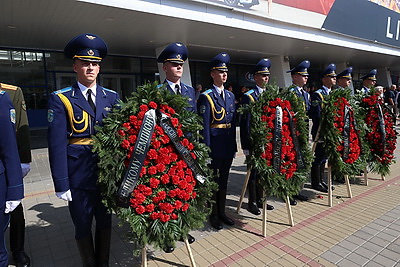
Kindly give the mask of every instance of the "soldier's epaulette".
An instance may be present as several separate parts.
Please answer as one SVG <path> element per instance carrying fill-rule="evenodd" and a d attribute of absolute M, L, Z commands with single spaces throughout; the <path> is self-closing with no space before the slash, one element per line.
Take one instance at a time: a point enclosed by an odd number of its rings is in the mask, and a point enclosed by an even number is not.
<path fill-rule="evenodd" d="M 204 92 L 202 94 L 206 95 L 212 92 L 212 89 L 209 89 Z"/>
<path fill-rule="evenodd" d="M 66 87 L 68 88 L 64 88 L 53 92 L 53 94 L 58 94 L 67 92 L 71 90 L 73 88 L 71 87 Z"/>
<path fill-rule="evenodd" d="M 6 94 L 5 93 L 5 91 L 1 90 L 0 91 L 0 95 Z"/>
<path fill-rule="evenodd" d="M 116 91 L 111 90 L 103 87 L 104 90 L 112 93 L 116 94 Z"/>
<path fill-rule="evenodd" d="M 248 91 L 244 94 L 247 95 L 251 95 L 254 91 L 254 89 L 252 89 Z"/>
<path fill-rule="evenodd" d="M 14 90 L 14 91 L 18 89 L 18 88 L 17 86 L 1 83 L 0 82 L 0 87 L 3 89 Z"/>

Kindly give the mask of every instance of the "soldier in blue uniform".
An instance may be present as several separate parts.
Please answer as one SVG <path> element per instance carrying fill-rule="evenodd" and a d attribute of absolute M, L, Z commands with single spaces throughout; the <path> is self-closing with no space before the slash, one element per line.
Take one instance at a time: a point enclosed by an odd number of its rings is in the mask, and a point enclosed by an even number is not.
<path fill-rule="evenodd" d="M 259 61 L 254 67 L 252 72 L 254 81 L 256 82 L 256 87 L 248 91 L 243 95 L 242 100 L 242 106 L 248 105 L 252 102 L 257 101 L 262 93 L 266 90 L 266 84 L 268 83 L 269 79 L 271 63 L 269 59 L 264 58 Z M 249 193 L 249 197 L 247 210 L 255 215 L 260 215 L 261 213 L 259 209 L 263 207 L 263 194 L 262 187 L 257 185 L 260 178 L 255 169 L 248 165 L 247 168 L 251 168 L 251 172 L 247 188 Z M 246 157 L 249 157 L 252 150 L 250 139 L 250 133 L 251 117 L 249 113 L 241 115 L 240 126 L 240 135 L 241 145 L 243 152 Z M 272 210 L 275 208 L 271 205 L 267 204 L 267 210 Z"/>
<path fill-rule="evenodd" d="M 198 111 L 203 120 L 204 129 L 199 132 L 203 137 L 203 141 L 211 150 L 210 154 L 211 162 L 210 166 L 214 173 L 216 181 L 218 184 L 218 190 L 214 196 L 216 203 L 212 208 L 212 213 L 210 216 L 210 222 L 213 227 L 218 230 L 223 228 L 222 222 L 228 225 L 234 225 L 234 221 L 230 218 L 226 216 L 225 209 L 227 185 L 230 169 L 233 159 L 237 150 L 236 141 L 236 132 L 234 119 L 236 114 L 234 94 L 223 87 L 227 79 L 228 71 L 227 65 L 231 59 L 227 53 L 220 53 L 212 59 L 210 74 L 213 80 L 213 86 L 201 94 L 198 101 Z"/>
<path fill-rule="evenodd" d="M 319 133 L 320 121 L 322 112 L 324 96 L 329 95 L 331 91 L 333 86 L 336 85 L 336 74 L 335 72 L 336 68 L 336 64 L 330 64 L 321 75 L 322 77 L 322 88 L 317 90 L 311 95 L 311 99 L 310 116 L 313 123 L 312 127 L 311 132 L 314 142 L 318 142 L 315 149 L 315 156 L 314 161 L 311 168 L 311 187 L 315 190 L 328 193 L 328 189 L 327 184 L 323 180 L 323 174 L 325 169 L 325 165 L 327 158 L 323 149 L 323 144 L 319 142 L 322 138 Z"/>
<path fill-rule="evenodd" d="M 307 83 L 309 74 L 308 71 L 309 66 L 310 68 L 310 63 L 307 59 L 295 67 L 288 71 L 286 71 L 291 73 L 292 80 L 292 84 L 289 88 L 289 90 L 293 91 L 298 97 L 300 99 L 303 101 L 306 113 L 308 114 L 310 107 L 311 103 L 310 100 L 310 96 L 308 92 L 304 90 L 304 86 Z"/>
<path fill-rule="evenodd" d="M 0 83 L 0 90 L 7 92 L 10 97 L 15 110 L 16 118 L 15 123 L 17 143 L 23 178 L 29 173 L 30 169 L 31 156 L 29 128 L 25 102 L 22 90 L 21 88 L 16 86 L 2 83 Z M 10 214 L 10 225 L 9 223 L 10 231 L 9 236 L 10 244 L 10 248 L 16 267 L 28 267 L 30 264 L 30 257 L 24 252 L 25 232 L 25 221 L 22 203 Z"/>
<path fill-rule="evenodd" d="M 351 83 L 352 79 L 352 74 L 353 68 L 351 67 L 349 67 L 347 68 L 337 75 L 337 81 L 338 89 L 343 89 L 350 88 Z"/>
<path fill-rule="evenodd" d="M 157 59 L 158 63 L 163 63 L 163 70 L 166 74 L 166 78 L 163 84 L 166 84 L 169 91 L 174 94 L 179 94 L 188 98 L 189 105 L 186 109 L 195 113 L 196 113 L 196 100 L 195 91 L 192 87 L 181 82 L 181 78 L 184 70 L 183 65 L 188 57 L 188 52 L 186 47 L 183 43 L 175 42 L 167 46 L 160 54 Z"/>
<path fill-rule="evenodd" d="M 376 69 L 372 69 L 370 72 L 361 77 L 362 81 L 363 79 L 362 85 L 361 92 L 365 94 L 369 93 L 370 89 L 373 87 L 375 87 L 377 81 L 376 77 L 377 71 Z"/>
<path fill-rule="evenodd" d="M 10 98 L 5 91 L 0 90 L 0 173 L 0 227 L 3 227 L 0 231 L 0 267 L 8 267 L 8 257 L 4 238 L 4 234 L 9 222 L 10 213 L 20 204 L 23 197 L 24 197 L 21 165 L 18 153 L 18 148 L 16 138 L 15 124 L 16 114 Z"/>
<path fill-rule="evenodd" d="M 181 78 L 184 70 L 183 65 L 188 57 L 188 51 L 185 45 L 179 42 L 175 42 L 167 46 L 160 54 L 157 59 L 158 63 L 163 63 L 163 71 L 165 72 L 166 76 L 164 83 L 169 91 L 174 94 L 179 94 L 187 98 L 188 102 L 188 107 L 186 109 L 196 114 L 197 110 L 195 92 L 194 88 L 181 82 Z M 174 247 L 170 246 L 163 249 L 166 253 L 170 253 L 174 251 Z M 196 240 L 192 235 L 188 234 L 187 239 L 190 244 Z"/>
<path fill-rule="evenodd" d="M 102 126 L 102 121 L 118 102 L 119 98 L 118 94 L 97 84 L 97 77 L 100 70 L 100 62 L 107 54 L 107 47 L 105 43 L 99 36 L 92 34 L 82 34 L 72 39 L 65 47 L 64 52 L 67 58 L 73 59 L 73 69 L 77 76 L 77 82 L 70 87 L 53 92 L 50 97 L 48 105 L 48 120 L 49 124 L 48 133 L 49 158 L 52 176 L 57 197 L 64 200 L 68 201 L 69 209 L 75 228 L 75 237 L 84 266 L 108 266 L 111 234 L 111 215 L 103 204 L 97 182 L 98 177 L 97 166 L 97 156 L 92 151 L 92 136 L 95 132 L 95 126 Z M 95 246 L 94 246 L 91 229 L 94 217 L 96 221 Z"/>

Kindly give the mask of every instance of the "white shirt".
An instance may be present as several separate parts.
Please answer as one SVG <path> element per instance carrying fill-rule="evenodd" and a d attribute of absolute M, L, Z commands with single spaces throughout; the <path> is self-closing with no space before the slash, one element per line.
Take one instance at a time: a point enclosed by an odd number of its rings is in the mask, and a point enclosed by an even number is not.
<path fill-rule="evenodd" d="M 92 86 L 94 87 L 89 88 L 83 85 L 78 81 L 78 86 L 80 89 L 82 93 L 86 100 L 88 100 L 87 93 L 88 89 L 91 89 L 92 90 L 91 94 L 92 98 L 94 104 L 96 104 L 96 87 L 97 85 Z"/>
<path fill-rule="evenodd" d="M 181 90 L 180 82 L 174 83 L 168 80 L 166 80 L 170 87 L 171 87 L 175 94 L 177 93 L 176 90 L 176 85 L 178 85 L 178 86 Z"/>
<path fill-rule="evenodd" d="M 331 91 L 332 90 L 327 87 L 323 85 L 322 87 L 328 92 L 328 96 L 330 93 Z"/>
<path fill-rule="evenodd" d="M 256 88 L 258 89 L 259 94 L 261 94 L 267 89 L 262 88 L 257 85 L 256 84 Z"/>
<path fill-rule="evenodd" d="M 221 95 L 221 91 L 223 93 L 222 98 L 225 99 L 225 95 L 223 91 L 224 91 L 224 87 L 222 86 L 221 88 L 217 87 L 214 83 L 213 85 L 215 89 L 216 89 L 218 94 Z"/>

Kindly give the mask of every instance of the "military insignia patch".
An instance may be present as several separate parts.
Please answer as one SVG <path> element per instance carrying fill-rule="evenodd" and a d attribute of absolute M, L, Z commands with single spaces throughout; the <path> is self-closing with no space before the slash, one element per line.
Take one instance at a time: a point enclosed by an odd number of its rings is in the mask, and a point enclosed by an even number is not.
<path fill-rule="evenodd" d="M 89 40 L 93 40 L 97 37 L 90 35 L 86 35 L 86 38 L 91 39 Z"/>
<path fill-rule="evenodd" d="M 94 54 L 93 50 L 89 49 L 91 50 L 87 50 L 89 51 L 87 52 L 89 56 L 93 56 Z"/>
<path fill-rule="evenodd" d="M 16 116 L 15 109 L 10 109 L 10 119 L 13 124 L 17 123 L 16 122 Z"/>
<path fill-rule="evenodd" d="M 200 114 L 204 114 L 206 109 L 205 105 L 201 105 L 199 108 L 199 112 Z"/>
<path fill-rule="evenodd" d="M 48 110 L 47 118 L 49 123 L 51 123 L 53 121 L 54 117 L 54 111 L 51 109 Z"/>
<path fill-rule="evenodd" d="M 26 111 L 26 105 L 25 101 L 22 101 L 22 109 Z"/>

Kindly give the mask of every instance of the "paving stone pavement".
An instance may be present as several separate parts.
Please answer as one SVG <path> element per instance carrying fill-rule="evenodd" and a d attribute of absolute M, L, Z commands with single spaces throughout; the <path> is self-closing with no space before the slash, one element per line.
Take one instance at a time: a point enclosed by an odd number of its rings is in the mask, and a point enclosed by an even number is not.
<path fill-rule="evenodd" d="M 375 174 L 369 174 L 369 185 L 365 186 L 361 177 L 354 179 L 351 186 L 353 197 L 349 199 L 345 185 L 337 184 L 334 193 L 333 207 L 328 207 L 327 194 L 322 194 L 310 189 L 309 182 L 301 192 L 311 199 L 292 207 L 295 225 L 290 228 L 285 201 L 270 197 L 267 202 L 275 206 L 275 210 L 267 212 L 267 237 L 262 236 L 262 218 L 248 213 L 246 209 L 247 197 L 238 215 L 236 211 L 246 171 L 243 154 L 239 152 L 233 163 L 228 188 L 228 197 L 227 204 L 228 214 L 235 219 L 236 225 L 232 227 L 227 227 L 220 231 L 213 230 L 206 221 L 204 228 L 190 233 L 198 239 L 191 246 L 197 266 L 400 266 L 400 163 L 393 164 L 390 175 L 383 181 Z M 31 258 L 31 266 L 80 266 L 81 262 L 74 238 L 74 231 L 66 202 L 55 197 L 48 161 L 47 149 L 43 140 L 33 152 L 32 170 L 25 179 L 25 198 L 23 202 L 26 219 L 26 252 Z M 140 257 L 132 255 L 133 245 L 125 238 L 129 230 L 125 225 L 119 227 L 117 218 L 113 218 L 110 266 L 140 266 Z M 191 266 L 184 243 L 178 242 L 174 253 L 168 254 L 148 248 L 148 266 Z M 41 141 L 41 134 L 33 137 Z M 14 266 L 11 257 L 9 266 Z M 399 148 L 395 154 L 399 158 Z"/>

